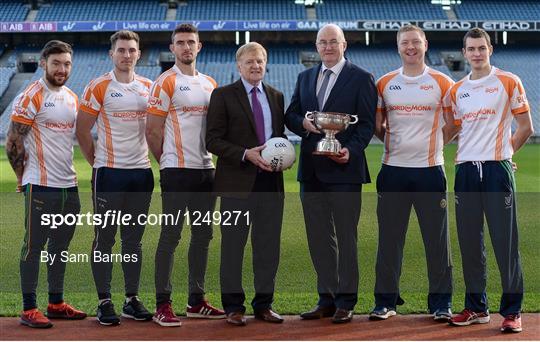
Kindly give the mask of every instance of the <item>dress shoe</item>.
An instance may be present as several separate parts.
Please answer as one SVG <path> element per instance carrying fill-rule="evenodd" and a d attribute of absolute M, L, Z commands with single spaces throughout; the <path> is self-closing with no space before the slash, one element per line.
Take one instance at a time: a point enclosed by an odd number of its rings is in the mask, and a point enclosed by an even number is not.
<path fill-rule="evenodd" d="M 318 305 L 311 310 L 312 311 L 305 312 L 300 315 L 301 318 L 307 320 L 320 319 L 324 317 L 332 317 L 337 309 L 333 306 L 329 307 L 325 306 L 320 306 Z"/>
<path fill-rule="evenodd" d="M 246 319 L 243 313 L 241 312 L 232 312 L 228 314 L 227 315 L 227 323 L 237 326 L 245 326 L 246 324 Z"/>
<path fill-rule="evenodd" d="M 255 318 L 261 320 L 272 323 L 282 323 L 284 320 L 280 315 L 270 309 L 266 309 L 259 311 L 255 312 Z"/>
<path fill-rule="evenodd" d="M 353 310 L 340 309 L 338 308 L 335 313 L 332 320 L 333 323 L 347 323 L 351 321 L 353 317 Z"/>

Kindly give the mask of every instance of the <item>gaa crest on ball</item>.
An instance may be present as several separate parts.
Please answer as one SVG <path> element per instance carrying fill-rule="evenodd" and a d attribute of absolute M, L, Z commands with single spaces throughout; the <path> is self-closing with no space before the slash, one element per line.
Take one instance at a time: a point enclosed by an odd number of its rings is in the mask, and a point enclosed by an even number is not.
<path fill-rule="evenodd" d="M 270 164 L 273 171 L 279 172 L 287 169 L 291 167 L 294 163 L 296 159 L 295 149 L 291 142 L 284 138 L 278 137 L 269 139 L 265 144 L 267 146 L 261 152 L 262 158 Z"/>

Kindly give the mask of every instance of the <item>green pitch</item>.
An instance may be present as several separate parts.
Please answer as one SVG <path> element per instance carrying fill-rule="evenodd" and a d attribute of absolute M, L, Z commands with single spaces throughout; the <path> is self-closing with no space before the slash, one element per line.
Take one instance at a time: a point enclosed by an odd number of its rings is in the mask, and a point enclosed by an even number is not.
<path fill-rule="evenodd" d="M 283 225 L 280 266 L 278 270 L 274 308 L 281 313 L 296 314 L 313 306 L 317 300 L 315 275 L 308 252 L 301 206 L 298 196 L 298 187 L 295 168 L 285 172 L 286 199 Z M 540 179 L 540 145 L 527 145 L 513 158 L 518 166 L 516 175 L 521 254 L 525 281 L 525 295 L 524 310 L 528 312 L 540 312 L 540 282 L 538 249 L 540 245 L 539 221 Z M 21 299 L 19 279 L 19 256 L 24 233 L 24 214 L 23 195 L 14 193 L 15 179 L 2 147 L 0 158 L 0 316 L 15 316 L 21 311 Z M 364 186 L 362 213 L 359 228 L 358 250 L 360 269 L 359 302 L 356 307 L 357 312 L 366 314 L 373 306 L 374 272 L 377 244 L 376 197 L 374 183 Z M 424 251 L 415 214 L 411 217 L 404 255 L 404 262 L 401 280 L 401 293 L 407 304 L 397 309 L 401 313 L 426 312 L 427 280 Z M 89 262 L 74 262 L 67 265 L 65 292 L 66 300 L 91 314 L 95 314 L 97 299 Z M 160 230 L 158 226 L 148 225 L 143 242 L 143 265 L 140 296 L 150 309 L 154 309 L 154 255 Z M 185 312 L 187 280 L 187 250 L 190 232 L 186 228 L 176 252 L 173 276 L 173 302 L 176 312 Z M 464 289 L 459 248 L 456 234 L 453 198 L 449 195 L 449 211 L 454 279 L 454 312 L 463 309 L 463 293 Z M 216 226 L 211 244 L 206 284 L 208 299 L 220 307 L 219 284 L 219 264 L 220 230 Z M 488 293 L 491 311 L 497 311 L 501 291 L 499 274 L 486 229 L 486 248 L 488 255 Z M 75 162 L 79 183 L 82 213 L 91 212 L 90 179 L 91 169 L 76 149 Z M 69 252 L 77 254 L 89 254 L 94 234 L 91 226 L 78 227 Z M 245 254 L 244 267 L 244 285 L 248 307 L 253 294 L 251 259 L 251 248 L 248 243 Z M 120 312 L 123 293 L 123 278 L 120 264 L 115 264 L 113 276 L 113 299 Z M 366 152 L 373 181 L 379 171 L 382 145 L 371 145 Z M 445 150 L 448 190 L 453 190 L 455 145 L 450 145 Z M 47 302 L 46 267 L 42 264 L 38 290 L 39 307 L 44 309 Z M 161 213 L 157 164 L 153 161 L 156 186 L 150 213 Z M 120 235 L 117 233 L 117 243 L 113 252 L 119 253 Z"/>

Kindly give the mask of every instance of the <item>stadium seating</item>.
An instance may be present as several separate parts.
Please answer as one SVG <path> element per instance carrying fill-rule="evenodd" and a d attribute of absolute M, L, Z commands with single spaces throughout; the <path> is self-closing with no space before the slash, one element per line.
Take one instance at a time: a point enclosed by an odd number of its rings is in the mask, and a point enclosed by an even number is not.
<path fill-rule="evenodd" d="M 283 92 L 284 96 L 285 104 L 287 107 L 293 94 L 298 74 L 306 69 L 302 64 L 287 65 L 289 64 L 277 64 L 273 65 L 269 65 L 267 74 L 264 80 L 273 86 Z"/>
<path fill-rule="evenodd" d="M 201 72 L 213 78 L 217 82 L 218 86 L 226 85 L 232 82 L 238 78 L 238 72 L 235 63 L 197 63 L 197 69 Z"/>
<path fill-rule="evenodd" d="M 41 4 L 35 21 L 90 20 L 164 20 L 168 7 L 157 0 L 122 0 L 114 1 L 52 0 Z M 176 20 L 302 20 L 307 18 L 306 9 L 303 5 L 297 4 L 292 0 L 269 1 L 265 0 L 189 0 L 180 2 L 176 14 Z M 315 6 L 317 20 L 445 20 L 449 19 L 440 5 L 434 5 L 428 0 L 409 0 L 405 1 L 389 0 L 327 0 Z M 540 16 L 540 2 L 536 0 L 483 0 L 481 1 L 464 1 L 452 7 L 458 19 L 471 20 L 538 20 Z M 3 0 L 0 9 L 0 21 L 24 21 L 30 9 L 22 0 Z"/>
<path fill-rule="evenodd" d="M 437 20 L 448 20 L 440 5 L 432 5 L 430 1 L 426 0 L 412 0 L 402 1 L 380 0 L 365 0 L 361 1 L 349 0 L 328 0 L 323 3 L 316 6 L 317 18 L 320 20 Z"/>
<path fill-rule="evenodd" d="M 72 89 L 77 95 L 82 96 L 84 89 L 90 80 L 111 70 L 112 66 L 110 59 L 107 53 L 109 46 L 101 46 L 96 47 L 74 47 L 73 66 L 72 72 L 66 85 Z M 162 69 L 158 66 L 150 66 L 143 65 L 137 67 L 136 72 L 154 81 L 159 75 Z M 7 131 L 9 124 L 9 116 L 12 104 L 11 103 L 0 117 L 0 137 L 4 137 Z M 42 76 L 43 72 L 39 67 L 34 74 L 31 80 L 24 84 L 21 88 L 25 87 L 30 83 Z M 19 47 L 19 53 L 26 52 L 36 52 L 35 48 L 27 47 Z M 4 85 L 3 76 L 0 85 L 0 89 Z M 0 69 L 4 75 L 3 68 Z M 6 89 L 8 83 L 6 82 Z"/>
<path fill-rule="evenodd" d="M 462 1 L 460 5 L 455 5 L 454 10 L 458 18 L 458 19 L 471 20 L 533 20 L 537 21 L 540 17 L 540 2 L 536 0 L 522 1 L 492 0 L 485 0 L 483 1 Z"/>
<path fill-rule="evenodd" d="M 540 127 L 540 115 L 535 114 L 540 106 L 540 90 L 537 86 L 540 69 L 540 48 L 522 48 L 497 46 L 492 61 L 494 65 L 514 73 L 522 78 L 532 110 L 535 127 Z M 315 51 L 315 47 L 311 44 L 300 45 L 267 44 L 268 60 L 266 81 L 284 92 L 286 105 L 290 102 L 298 74 L 306 68 L 300 63 L 299 51 Z M 73 72 L 67 85 L 80 95 L 90 80 L 110 70 L 112 66 L 107 53 L 109 46 L 87 47 L 75 47 Z M 225 85 L 237 80 L 239 76 L 235 63 L 236 46 L 232 45 L 206 44 L 198 57 L 197 69 L 214 78 L 219 85 Z M 376 79 L 401 65 L 399 56 L 394 45 L 365 46 L 351 45 L 345 53 L 348 59 L 374 74 Z M 160 52 L 168 50 L 163 46 L 149 46 L 144 49 L 145 56 L 137 68 L 137 73 L 154 80 L 162 72 L 158 62 Z M 450 71 L 440 58 L 440 51 L 459 51 L 459 46 L 444 46 L 432 45 L 428 51 L 428 64 L 446 74 L 451 76 Z M 1 68 L 0 94 L 4 92 L 15 68 Z M 4 136 L 9 122 L 9 106 L 0 118 L 0 136 Z M 18 47 L 17 53 L 39 51 L 36 47 Z M 43 71 L 38 68 L 33 79 L 39 78 Z"/>
<path fill-rule="evenodd" d="M 354 63 L 371 72 L 377 79 L 388 72 L 401 66 L 401 60 L 394 46 L 383 47 L 375 47 L 371 46 L 367 47 L 362 47 L 357 46 L 348 48 L 345 55 Z"/>
<path fill-rule="evenodd" d="M 146 55 L 146 64 L 148 65 L 155 66 L 159 65 L 159 60 L 161 49 L 157 47 L 141 47 L 143 50 L 143 57 L 145 53 Z"/>
<path fill-rule="evenodd" d="M 236 0 L 232 1 L 228 0 L 197 1 L 187 1 L 186 5 L 178 7 L 176 20 L 285 20 L 290 19 L 297 20 L 306 18 L 305 6 L 296 4 L 291 0 L 270 1 L 262 0 Z"/>
<path fill-rule="evenodd" d="M 51 5 L 42 5 L 37 16 L 36 21 L 60 21 L 64 20 L 71 21 L 106 20 L 112 21 L 117 20 L 164 20 L 166 16 L 167 6 L 160 5 L 158 0 L 151 1 L 147 0 L 133 0 L 103 1 L 92 0 L 88 1 L 66 0 L 54 0 Z"/>
<path fill-rule="evenodd" d="M 510 48 L 498 47 L 491 59 L 492 64 L 502 69 L 513 73 L 520 77 L 524 86 L 531 109 L 533 120 L 533 124 L 536 129 L 538 136 L 538 131 L 540 127 L 540 92 L 538 79 L 540 79 L 540 48 Z"/>
<path fill-rule="evenodd" d="M 315 51 L 315 47 L 314 44 L 302 45 L 290 45 L 280 44 L 276 45 L 266 44 L 265 48 L 266 48 L 268 55 L 268 64 L 300 64 L 299 51 L 302 50 L 307 49 Z M 203 63 L 224 63 L 228 62 L 233 63 L 235 62 L 235 56 L 238 46 L 232 45 L 205 44 L 198 57 L 198 62 Z"/>
<path fill-rule="evenodd" d="M 0 8 L 0 21 L 8 22 L 13 21 L 24 21 L 29 11 L 28 6 L 23 4 L 23 2 L 19 0 L 2 0 Z"/>
<path fill-rule="evenodd" d="M 16 69 L 12 67 L 0 67 L 0 97 L 2 96 L 7 89 L 8 88 L 10 79 L 12 78 L 16 71 Z"/>

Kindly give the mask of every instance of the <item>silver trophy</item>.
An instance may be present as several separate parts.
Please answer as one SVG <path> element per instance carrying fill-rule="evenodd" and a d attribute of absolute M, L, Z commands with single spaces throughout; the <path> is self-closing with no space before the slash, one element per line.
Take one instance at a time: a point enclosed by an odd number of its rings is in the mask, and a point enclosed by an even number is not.
<path fill-rule="evenodd" d="M 358 116 L 335 112 L 319 112 L 315 111 L 311 112 L 309 111 L 305 114 L 305 118 L 313 123 L 316 128 L 324 132 L 325 136 L 317 144 L 316 150 L 312 153 L 316 155 L 338 156 L 341 149 L 341 144 L 335 137 L 336 134 L 346 129 L 350 124 L 354 124 L 358 122 Z"/>

